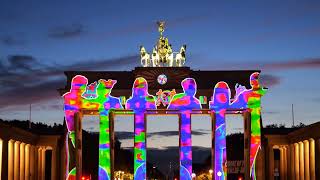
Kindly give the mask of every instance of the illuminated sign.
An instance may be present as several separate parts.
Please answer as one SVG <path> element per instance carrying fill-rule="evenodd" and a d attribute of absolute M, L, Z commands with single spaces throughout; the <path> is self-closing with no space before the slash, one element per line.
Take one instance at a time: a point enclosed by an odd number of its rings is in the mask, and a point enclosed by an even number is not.
<path fill-rule="evenodd" d="M 205 96 L 199 96 L 200 103 L 203 104 L 207 104 L 207 97 Z"/>
<path fill-rule="evenodd" d="M 124 96 L 120 96 L 120 101 L 122 105 L 125 105 L 126 103 L 126 97 Z"/>
<path fill-rule="evenodd" d="M 174 89 L 170 91 L 171 90 L 166 90 L 162 91 L 162 89 L 158 89 L 160 90 L 156 93 L 157 96 L 156 105 L 159 106 L 161 105 L 165 107 L 168 105 L 174 95 L 176 94 L 175 89 Z"/>
<path fill-rule="evenodd" d="M 162 85 L 166 84 L 167 80 L 167 76 L 163 74 L 160 74 L 157 78 L 157 82 Z"/>

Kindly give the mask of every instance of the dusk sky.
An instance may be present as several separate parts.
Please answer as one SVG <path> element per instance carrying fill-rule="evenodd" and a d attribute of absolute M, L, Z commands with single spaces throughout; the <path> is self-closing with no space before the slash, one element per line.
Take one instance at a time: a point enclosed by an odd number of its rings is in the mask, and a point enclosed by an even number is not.
<path fill-rule="evenodd" d="M 139 46 L 143 44 L 150 53 L 158 35 L 156 20 L 164 20 L 168 23 L 164 35 L 168 37 L 174 51 L 178 51 L 182 44 L 187 44 L 187 66 L 194 70 L 226 70 L 261 69 L 263 83 L 269 88 L 268 93 L 262 98 L 263 114 L 263 124 L 284 124 L 288 127 L 292 125 L 291 110 L 291 104 L 294 104 L 296 124 L 301 123 L 309 124 L 320 121 L 320 1 L 314 0 L 297 1 L 293 0 L 241 1 L 108 1 L 65 1 L 31 0 L 27 1 L 9 0 L 1 0 L 0 7 L 0 119 L 29 119 L 29 104 L 32 104 L 32 121 L 54 124 L 63 122 L 63 102 L 56 89 L 66 86 L 63 70 L 131 70 L 140 65 Z"/>

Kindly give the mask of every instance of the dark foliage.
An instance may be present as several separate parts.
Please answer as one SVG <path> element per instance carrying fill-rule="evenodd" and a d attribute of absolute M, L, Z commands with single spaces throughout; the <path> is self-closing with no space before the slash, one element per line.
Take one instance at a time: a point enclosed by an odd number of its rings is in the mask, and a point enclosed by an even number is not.
<path fill-rule="evenodd" d="M 13 120 L 7 121 L 9 120 L 4 120 L 0 119 L 0 123 L 2 123 L 15 127 L 20 128 L 27 131 L 37 134 L 45 135 L 56 134 L 64 134 L 66 130 L 64 126 L 61 124 L 54 123 L 54 125 L 53 126 L 38 122 L 37 123 L 31 122 L 31 128 L 29 128 L 29 121 Z"/>

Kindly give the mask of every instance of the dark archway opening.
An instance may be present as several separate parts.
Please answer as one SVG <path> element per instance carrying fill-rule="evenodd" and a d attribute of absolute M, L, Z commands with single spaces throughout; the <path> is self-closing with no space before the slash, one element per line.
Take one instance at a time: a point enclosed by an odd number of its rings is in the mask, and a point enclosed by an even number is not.
<path fill-rule="evenodd" d="M 51 175 L 52 163 L 52 150 L 46 150 L 45 153 L 45 179 L 51 179 Z"/>

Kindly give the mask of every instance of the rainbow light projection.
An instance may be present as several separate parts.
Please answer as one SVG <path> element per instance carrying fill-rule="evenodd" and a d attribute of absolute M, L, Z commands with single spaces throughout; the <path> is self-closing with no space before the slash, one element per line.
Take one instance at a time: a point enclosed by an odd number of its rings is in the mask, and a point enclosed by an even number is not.
<path fill-rule="evenodd" d="M 255 179 L 255 159 L 261 143 L 261 127 L 260 123 L 261 115 L 261 97 L 266 93 L 266 89 L 261 87 L 258 80 L 260 74 L 256 72 L 250 76 L 251 89 L 246 89 L 242 86 L 236 87 L 235 101 L 230 102 L 230 88 L 226 82 L 219 82 L 215 85 L 212 100 L 209 105 L 211 111 L 216 115 L 215 136 L 215 162 L 212 162 L 215 166 L 214 174 L 216 179 L 226 179 L 227 175 L 226 162 L 226 133 L 225 114 L 228 109 L 242 109 L 251 113 L 251 136 L 250 159 L 250 174 L 252 179 Z M 89 110 L 98 111 L 100 116 L 99 157 L 99 180 L 110 180 L 111 172 L 110 138 L 109 119 L 109 112 L 113 109 L 123 109 L 120 99 L 110 95 L 112 89 L 117 81 L 111 79 L 107 80 L 102 79 L 89 85 L 86 77 L 78 75 L 71 80 L 71 90 L 63 95 L 65 103 L 64 107 L 67 127 L 72 144 L 75 146 L 75 130 L 74 119 L 75 113 L 81 113 L 82 110 Z M 146 141 L 145 114 L 147 110 L 156 109 L 156 97 L 148 94 L 148 86 L 147 82 L 144 78 L 140 77 L 133 82 L 132 95 L 125 103 L 126 109 L 133 110 L 135 122 L 134 153 L 134 180 L 142 180 L 146 179 Z M 167 109 L 178 110 L 181 115 L 180 136 L 180 180 L 191 180 L 192 168 L 192 153 L 191 130 L 191 114 L 192 110 L 201 110 L 201 103 L 195 96 L 197 88 L 196 81 L 192 78 L 186 78 L 180 83 L 183 89 L 183 93 L 175 94 L 172 98 Z M 68 174 L 67 179 L 75 179 L 76 169 L 72 168 Z M 66 167 L 69 167 L 68 154 Z"/>
<path fill-rule="evenodd" d="M 192 78 L 185 78 L 181 83 L 184 92 L 174 95 L 167 109 L 174 109 L 179 110 L 181 115 L 180 136 L 180 179 L 187 180 L 191 180 L 192 170 L 192 152 L 191 129 L 191 111 L 194 110 L 201 109 L 201 105 L 199 100 L 195 96 L 197 88 L 196 81 Z"/>
<path fill-rule="evenodd" d="M 230 102 L 230 90 L 228 84 L 224 82 L 219 82 L 215 85 L 212 102 L 211 100 L 209 106 L 211 110 L 215 113 L 216 122 L 214 132 L 215 130 L 215 142 L 213 142 L 215 147 L 215 162 L 211 162 L 215 165 L 214 175 L 216 180 L 217 179 L 226 179 L 227 173 L 226 165 L 227 161 L 226 146 L 226 131 L 225 114 L 227 109 L 228 109 Z M 220 175 L 221 174 L 220 178 L 218 175 Z"/>
<path fill-rule="evenodd" d="M 156 100 L 154 96 L 148 94 L 148 86 L 147 82 L 144 78 L 140 77 L 134 81 L 132 92 L 132 96 L 127 100 L 126 105 L 126 109 L 132 109 L 134 112 L 134 118 L 135 124 L 134 135 L 135 133 L 134 140 L 134 179 L 141 180 L 146 179 L 146 140 L 145 117 L 145 113 L 147 109 L 156 109 Z"/>
<path fill-rule="evenodd" d="M 88 81 L 86 77 L 80 75 L 76 75 L 72 80 L 71 85 L 71 90 L 67 93 L 63 95 L 65 102 L 65 114 L 70 138 L 72 142 L 73 146 L 75 146 L 74 121 L 74 115 L 82 109 L 98 111 L 99 113 L 100 123 L 99 146 L 99 179 L 108 180 L 110 179 L 111 170 L 110 149 L 110 141 L 109 118 L 109 111 L 113 109 L 121 109 L 122 107 L 119 99 L 114 97 L 110 95 L 112 89 L 114 85 L 117 81 L 113 80 L 99 80 L 99 84 L 92 89 L 92 86 L 90 85 L 86 88 Z M 70 171 L 67 179 L 75 179 L 76 171 L 75 167 Z M 91 96 L 89 97 L 84 95 L 91 93 L 90 92 L 91 91 L 97 92 L 96 96 Z M 86 93 L 89 89 L 89 93 Z"/>
<path fill-rule="evenodd" d="M 93 110 L 98 110 L 100 117 L 100 123 L 99 146 L 99 179 L 104 180 L 109 180 L 111 176 L 111 168 L 110 141 L 109 118 L 109 114 L 110 110 L 115 109 L 123 109 L 119 98 L 114 97 L 110 95 L 112 88 L 116 84 L 116 80 L 107 80 L 100 79 L 97 88 L 97 97 L 92 99 L 84 99 L 83 108 Z"/>
<path fill-rule="evenodd" d="M 250 160 L 250 175 L 252 179 L 256 179 L 255 172 L 255 162 L 256 158 L 259 148 L 261 148 L 261 126 L 260 122 L 261 116 L 261 97 L 265 94 L 267 90 L 260 86 L 259 81 L 259 74 L 260 73 L 256 72 L 250 75 L 250 84 L 252 88 L 248 90 L 244 89 L 241 87 L 243 90 L 239 91 L 239 93 L 237 94 L 235 99 L 230 106 L 230 108 L 235 109 L 246 109 L 251 115 L 251 135 Z"/>
<path fill-rule="evenodd" d="M 212 101 L 210 101 L 210 109 L 214 112 L 216 116 L 215 135 L 215 163 L 214 161 L 215 167 L 214 174 L 216 179 L 226 179 L 227 175 L 227 169 L 226 164 L 227 160 L 226 153 L 226 133 L 225 114 L 228 109 L 242 109 L 250 112 L 251 116 L 251 136 L 250 159 L 250 175 L 252 179 L 256 179 L 255 174 L 255 159 L 261 144 L 261 127 L 260 123 L 261 115 L 261 97 L 266 93 L 266 89 L 262 88 L 259 83 L 258 79 L 260 73 L 256 72 L 250 76 L 250 84 L 252 88 L 248 90 L 241 86 L 236 87 L 236 91 L 235 100 L 230 103 L 230 89 L 227 83 L 223 82 L 218 82 L 215 87 Z"/>
<path fill-rule="evenodd" d="M 88 81 L 86 77 L 80 75 L 76 75 L 73 79 L 72 78 L 70 91 L 66 93 L 63 95 L 64 101 L 64 109 L 66 122 L 69 134 L 69 138 L 70 138 L 73 145 L 75 148 L 75 132 L 74 117 L 77 112 L 80 112 L 82 104 L 82 100 L 81 95 L 85 92 Z M 76 171 L 75 167 L 67 174 L 67 179 L 75 179 Z M 69 154 L 66 159 L 68 160 L 66 166 L 67 167 L 69 167 Z M 66 150 L 68 150 L 68 147 L 66 147 Z"/>

